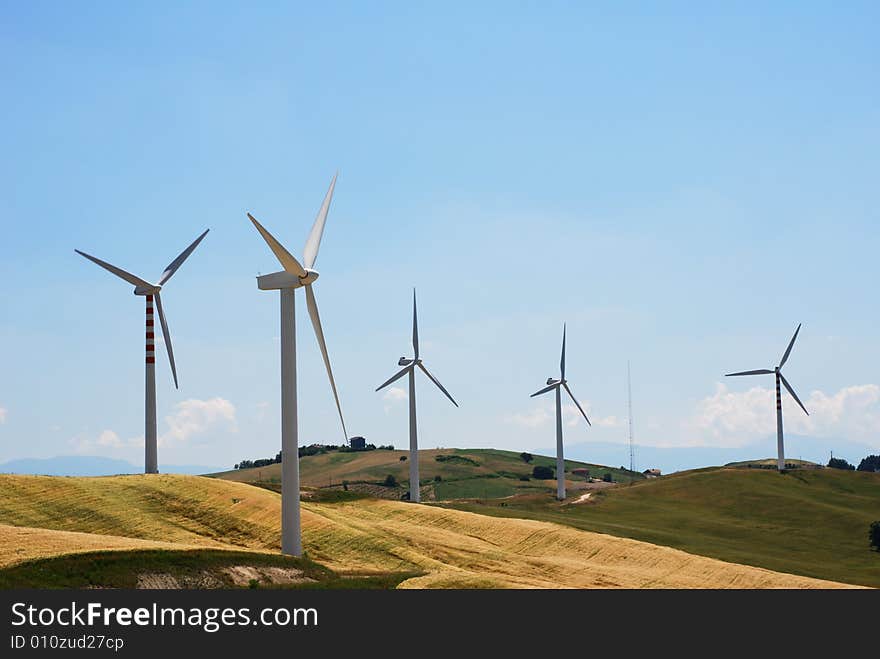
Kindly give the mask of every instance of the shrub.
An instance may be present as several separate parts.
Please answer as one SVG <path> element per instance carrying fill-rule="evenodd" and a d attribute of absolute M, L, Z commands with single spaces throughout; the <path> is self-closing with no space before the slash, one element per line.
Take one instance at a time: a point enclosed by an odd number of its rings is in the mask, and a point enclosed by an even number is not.
<path fill-rule="evenodd" d="M 527 474 L 523 474 L 519 476 L 519 480 L 522 481 L 530 481 L 530 476 Z"/>
<path fill-rule="evenodd" d="M 830 468 L 845 470 L 854 470 L 855 468 L 853 465 L 849 464 L 846 460 L 838 458 L 831 458 L 827 466 Z"/>
<path fill-rule="evenodd" d="M 554 471 L 552 468 L 544 466 L 534 466 L 532 473 L 532 477 L 538 480 L 543 480 L 552 479 L 554 476 Z"/>
<path fill-rule="evenodd" d="M 385 478 L 381 485 L 388 487 L 397 487 L 398 483 L 394 475 L 388 474 Z"/>
<path fill-rule="evenodd" d="M 520 453 L 520 458 L 526 463 L 530 463 L 533 459 L 533 458 L 532 454 L 525 452 Z"/>
<path fill-rule="evenodd" d="M 434 456 L 436 462 L 445 462 L 465 464 L 469 464 L 475 466 L 479 466 L 478 462 L 468 457 L 451 454 L 452 455 L 444 454 Z"/>
<path fill-rule="evenodd" d="M 604 482 L 612 483 L 613 482 L 613 478 L 611 473 L 605 473 L 602 478 Z"/>
<path fill-rule="evenodd" d="M 344 491 L 348 491 L 348 486 L 349 484 L 347 480 L 343 480 L 342 482 L 343 488 Z"/>
<path fill-rule="evenodd" d="M 433 480 L 436 482 L 441 482 L 442 480 L 442 476 L 438 474 L 436 475 L 435 475 Z"/>
<path fill-rule="evenodd" d="M 399 457 L 399 461 L 401 461 L 402 462 L 407 460 L 407 456 L 405 455 L 403 455 Z"/>
<path fill-rule="evenodd" d="M 874 548 L 875 550 L 880 551 L 880 521 L 874 521 L 869 528 L 869 540 L 870 546 Z"/>

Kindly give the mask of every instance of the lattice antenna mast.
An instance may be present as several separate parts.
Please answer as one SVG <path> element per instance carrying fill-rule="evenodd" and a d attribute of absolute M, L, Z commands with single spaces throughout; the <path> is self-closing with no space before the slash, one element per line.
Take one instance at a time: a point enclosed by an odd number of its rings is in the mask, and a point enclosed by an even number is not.
<path fill-rule="evenodd" d="M 632 409 L 631 378 L 630 363 L 628 360 L 627 365 L 627 381 L 628 403 L 628 420 L 629 442 L 630 471 L 635 471 L 634 454 L 633 414 Z"/>

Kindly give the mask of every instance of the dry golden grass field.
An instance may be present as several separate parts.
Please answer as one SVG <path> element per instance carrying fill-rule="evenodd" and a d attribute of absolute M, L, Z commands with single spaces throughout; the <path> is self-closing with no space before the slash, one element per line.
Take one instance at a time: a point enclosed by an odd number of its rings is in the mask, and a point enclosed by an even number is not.
<path fill-rule="evenodd" d="M 383 500 L 366 499 L 333 503 L 303 502 L 304 547 L 310 558 L 338 572 L 418 572 L 422 574 L 402 582 L 401 587 L 424 588 L 500 587 L 505 588 L 818 588 L 847 587 L 839 584 L 716 560 L 634 540 L 575 529 L 543 521 L 495 518 L 468 512 Z M 280 531 L 280 497 L 274 492 L 240 483 L 201 477 L 162 475 L 143 475 L 97 478 L 71 478 L 0 475 L 0 548 L 8 564 L 31 558 L 100 548 L 113 549 L 163 547 L 185 548 L 244 549 L 258 552 L 277 551 Z"/>

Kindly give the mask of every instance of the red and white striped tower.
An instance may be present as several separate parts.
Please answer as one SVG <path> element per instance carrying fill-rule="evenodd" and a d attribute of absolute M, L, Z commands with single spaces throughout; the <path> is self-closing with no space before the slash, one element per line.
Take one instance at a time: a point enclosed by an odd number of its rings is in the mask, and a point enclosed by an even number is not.
<path fill-rule="evenodd" d="M 146 297 L 146 350 L 145 373 L 145 473 L 158 473 L 157 455 L 156 393 L 155 376 L 154 316 L 153 307 L 153 295 L 149 294 Z"/>
<path fill-rule="evenodd" d="M 777 442 L 778 456 L 777 465 L 780 472 L 785 469 L 784 447 L 783 438 L 783 424 L 779 369 L 777 367 L 775 375 L 776 395 L 777 432 Z"/>

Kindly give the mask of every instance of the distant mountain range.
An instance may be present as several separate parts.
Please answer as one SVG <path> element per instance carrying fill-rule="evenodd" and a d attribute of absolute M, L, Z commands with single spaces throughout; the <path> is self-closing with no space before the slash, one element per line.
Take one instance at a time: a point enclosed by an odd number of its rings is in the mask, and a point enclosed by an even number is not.
<path fill-rule="evenodd" d="M 637 470 L 642 471 L 649 468 L 659 468 L 664 473 L 711 466 L 716 466 L 738 461 L 776 457 L 776 437 L 772 436 L 746 446 L 737 448 L 701 446 L 681 447 L 662 447 L 635 445 L 635 463 Z M 785 439 L 786 457 L 805 460 L 827 465 L 832 450 L 835 457 L 845 459 L 856 466 L 867 455 L 880 453 L 880 447 L 839 439 L 819 439 L 814 437 L 787 435 Z M 565 448 L 565 458 L 612 466 L 629 466 L 629 444 L 598 442 L 569 445 Z M 541 448 L 534 451 L 539 454 L 555 455 L 555 448 Z"/>
<path fill-rule="evenodd" d="M 44 459 L 26 458 L 0 463 L 0 473 L 64 476 L 105 476 L 110 475 L 143 473 L 143 468 L 124 460 L 95 456 L 58 456 Z M 197 475 L 221 471 L 222 468 L 214 466 L 186 465 L 159 465 L 160 473 L 167 473 Z"/>

